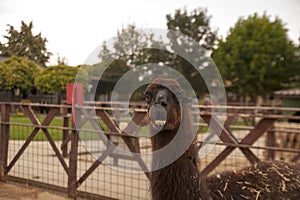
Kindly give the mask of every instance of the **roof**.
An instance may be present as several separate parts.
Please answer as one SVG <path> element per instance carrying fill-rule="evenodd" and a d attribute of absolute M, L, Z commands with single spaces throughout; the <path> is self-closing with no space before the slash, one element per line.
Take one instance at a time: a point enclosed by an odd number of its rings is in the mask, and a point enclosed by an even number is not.
<path fill-rule="evenodd" d="M 285 97 L 300 98 L 300 88 L 291 88 L 293 89 L 279 90 L 274 92 L 275 97 L 276 96 L 283 97 Z"/>

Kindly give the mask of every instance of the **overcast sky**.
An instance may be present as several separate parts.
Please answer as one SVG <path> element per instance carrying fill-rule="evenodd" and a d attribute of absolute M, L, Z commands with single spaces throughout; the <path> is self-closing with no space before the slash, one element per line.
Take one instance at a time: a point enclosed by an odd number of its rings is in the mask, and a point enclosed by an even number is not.
<path fill-rule="evenodd" d="M 27 23 L 33 20 L 34 28 L 34 33 L 42 32 L 42 36 L 48 39 L 47 47 L 54 55 L 51 59 L 50 64 L 56 64 L 57 53 L 62 57 L 66 57 L 69 65 L 78 65 L 82 63 L 92 51 L 104 41 L 114 36 L 119 29 L 133 23 L 139 28 L 166 28 L 166 14 L 173 14 L 176 9 L 185 8 L 189 11 L 198 8 L 207 8 L 209 15 L 212 15 L 211 24 L 213 28 L 219 28 L 218 34 L 226 38 L 229 28 L 233 26 L 239 17 L 245 17 L 256 12 L 262 14 L 266 11 L 271 16 L 278 16 L 286 25 L 289 30 L 289 37 L 297 43 L 300 35 L 300 0 L 188 0 L 184 1 L 174 0 L 126 0 L 110 0 L 106 1 L 94 0 L 1 0 L 0 7 L 0 41 L 4 42 L 3 35 L 6 35 L 7 24 L 13 25 L 15 28 L 19 28 L 22 19 Z"/>

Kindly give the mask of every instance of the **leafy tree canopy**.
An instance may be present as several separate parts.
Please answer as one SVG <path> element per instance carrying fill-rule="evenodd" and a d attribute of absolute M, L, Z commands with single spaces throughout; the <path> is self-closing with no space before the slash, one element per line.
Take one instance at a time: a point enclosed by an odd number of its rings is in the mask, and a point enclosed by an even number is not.
<path fill-rule="evenodd" d="M 33 27 L 33 23 L 31 21 L 28 25 L 22 20 L 20 31 L 16 30 L 13 26 L 9 25 L 9 27 L 7 31 L 7 35 L 3 37 L 8 41 L 5 43 L 0 43 L 0 55 L 8 57 L 14 55 L 26 58 L 26 59 L 31 60 L 45 67 L 52 53 L 48 52 L 46 46 L 47 38 L 42 37 L 41 33 L 34 35 L 32 32 Z"/>
<path fill-rule="evenodd" d="M 197 9 L 189 14 L 184 10 L 177 10 L 174 15 L 167 15 L 167 28 L 182 32 L 187 37 L 179 37 L 180 42 L 177 41 L 178 37 L 174 37 L 170 35 L 170 43 L 167 44 L 161 40 L 154 40 L 152 35 L 146 34 L 136 29 L 134 25 L 130 25 L 125 29 L 118 31 L 117 37 L 114 39 L 113 50 L 109 49 L 105 43 L 104 43 L 99 56 L 103 61 L 113 61 L 109 66 L 104 75 L 105 76 L 115 80 L 118 80 L 125 72 L 138 65 L 150 63 L 163 64 L 173 67 L 186 77 L 186 78 L 191 84 L 196 92 L 201 93 L 205 90 L 205 85 L 200 74 L 192 65 L 193 64 L 200 65 L 207 61 L 208 52 L 215 48 L 217 39 L 216 32 L 210 28 L 210 18 L 207 14 L 206 10 Z M 172 49 L 176 52 L 188 53 L 188 56 L 194 58 L 193 63 L 189 63 L 183 58 L 172 53 Z M 204 48 L 203 49 L 195 48 L 191 45 L 191 38 Z M 160 49 L 151 47 L 164 47 Z M 169 48 L 170 51 L 162 50 Z M 143 76 L 142 74 L 139 78 Z"/>
<path fill-rule="evenodd" d="M 167 25 L 169 30 L 171 29 L 179 31 L 184 35 L 178 36 L 171 35 L 170 40 L 171 44 L 170 45 L 175 52 L 179 52 L 186 57 L 190 58 L 189 62 L 183 58 L 179 56 L 174 56 L 171 62 L 171 66 L 172 66 L 184 75 L 198 95 L 202 95 L 203 93 L 207 91 L 207 84 L 212 84 L 213 78 L 208 76 L 205 83 L 202 74 L 207 74 L 210 69 L 211 65 L 213 64 L 209 57 L 212 51 L 217 45 L 217 32 L 211 28 L 210 23 L 210 17 L 208 14 L 206 9 L 196 9 L 189 13 L 185 10 L 176 10 L 174 15 L 167 15 Z M 203 48 L 199 48 L 200 45 Z"/>
<path fill-rule="evenodd" d="M 120 71 L 122 72 L 126 71 L 130 68 L 134 67 L 139 64 L 145 63 L 147 56 L 144 52 L 145 48 L 149 47 L 152 42 L 152 37 L 143 32 L 136 29 L 135 25 L 128 25 L 127 28 L 124 28 L 117 32 L 117 36 L 113 39 L 113 49 L 109 49 L 104 41 L 102 48 L 99 54 L 99 58 L 103 61 L 107 62 L 111 62 L 110 66 L 120 67 L 115 71 Z"/>
<path fill-rule="evenodd" d="M 68 83 L 72 83 L 75 81 L 77 73 L 79 69 L 79 67 L 74 67 L 63 65 L 58 65 L 54 66 L 50 66 L 43 70 L 35 80 L 36 85 L 39 90 L 45 93 L 51 93 L 59 91 L 65 91 L 66 89 L 66 84 Z"/>
<path fill-rule="evenodd" d="M 98 64 L 93 66 L 95 71 L 98 71 L 98 72 L 94 74 L 99 74 L 99 71 L 102 71 L 103 73 L 100 79 L 105 82 L 105 88 L 103 85 L 98 85 L 97 93 L 106 93 L 112 91 L 115 84 L 126 72 L 135 67 L 141 64 L 148 63 L 149 59 L 149 54 L 146 49 L 149 48 L 153 42 L 152 37 L 141 31 L 136 29 L 135 25 L 129 25 L 125 28 L 124 28 L 117 32 L 117 36 L 113 40 L 113 44 L 109 44 L 103 43 L 102 48 L 99 54 L 99 58 L 100 58 L 102 62 Z M 112 46 L 112 48 L 108 48 L 107 44 Z M 135 79 L 139 77 L 133 77 Z M 101 84 L 101 82 L 97 83 Z"/>
<path fill-rule="evenodd" d="M 292 78 L 297 72 L 299 75 L 299 66 L 295 52 L 295 47 L 287 35 L 287 30 L 281 20 L 278 17 L 273 20 L 265 14 L 262 16 L 255 14 L 250 16 L 246 19 L 240 18 L 232 29 L 231 27 L 229 34 L 224 41 L 220 41 L 218 49 L 213 54 L 213 58 L 219 69 L 225 82 L 230 86 L 229 90 L 243 96 L 254 96 L 259 95 L 264 96 L 271 93 L 275 90 L 290 86 Z"/>
<path fill-rule="evenodd" d="M 34 83 L 35 77 L 37 77 L 41 70 L 39 66 L 38 66 L 33 62 L 21 57 L 19 57 L 13 56 L 3 62 L 0 62 L 0 89 L 3 90 L 11 90 L 17 88 L 24 90 L 30 89 L 34 88 Z"/>
<path fill-rule="evenodd" d="M 173 16 L 170 14 L 166 16 L 167 20 L 167 25 L 168 29 L 171 29 L 179 31 L 183 34 L 191 38 L 200 44 L 204 49 L 209 50 L 213 50 L 216 46 L 217 38 L 217 34 L 216 30 L 213 30 L 210 25 L 210 21 L 211 17 L 208 14 L 206 9 L 196 9 L 189 13 L 185 10 L 186 9 L 182 10 L 178 9 Z"/>

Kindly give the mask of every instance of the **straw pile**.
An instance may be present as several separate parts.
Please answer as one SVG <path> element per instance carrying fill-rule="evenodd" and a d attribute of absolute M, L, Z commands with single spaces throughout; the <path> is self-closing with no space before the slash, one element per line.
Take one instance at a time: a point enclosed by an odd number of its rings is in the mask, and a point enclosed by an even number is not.
<path fill-rule="evenodd" d="M 211 176 L 207 178 L 207 182 L 210 195 L 212 199 L 229 200 L 243 199 L 256 200 L 276 199 L 293 200 L 300 200 L 300 167 L 295 165 L 277 161 L 272 162 L 262 162 L 254 165 L 250 167 L 245 168 L 240 171 L 236 172 L 233 171 L 229 172 L 225 172 Z"/>

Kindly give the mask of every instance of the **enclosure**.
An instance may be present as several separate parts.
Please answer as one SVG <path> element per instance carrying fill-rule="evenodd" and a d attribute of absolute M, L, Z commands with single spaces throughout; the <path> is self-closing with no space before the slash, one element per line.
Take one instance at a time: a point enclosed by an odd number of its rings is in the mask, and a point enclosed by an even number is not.
<path fill-rule="evenodd" d="M 82 105 L 78 105 L 73 109 L 68 105 L 26 104 L 14 103 L 1 103 L 0 162 L 0 177 L 2 181 L 11 181 L 58 191 L 66 192 L 70 197 L 83 197 L 89 199 L 150 199 L 148 166 L 152 159 L 142 159 L 138 153 L 148 153 L 152 150 L 145 119 L 146 111 L 146 105 L 141 102 L 131 103 L 129 107 L 122 102 L 86 102 Z M 193 116 L 200 116 L 199 122 L 194 126 L 198 126 L 197 142 L 201 143 L 217 131 L 221 132 L 218 140 L 208 155 L 201 159 L 201 171 L 204 176 L 226 170 L 236 170 L 262 160 L 282 160 L 294 162 L 299 162 L 300 156 L 300 127 L 299 123 L 300 117 L 294 115 L 300 108 L 265 107 L 229 106 L 209 106 L 193 105 Z M 102 138 L 105 134 L 106 139 L 100 142 L 92 143 L 99 137 L 99 131 Z M 81 114 L 74 115 L 72 120 L 72 110 Z M 116 146 L 125 151 L 115 151 Z M 224 125 L 217 119 L 224 119 Z M 76 127 L 74 123 L 74 120 L 78 121 Z"/>

